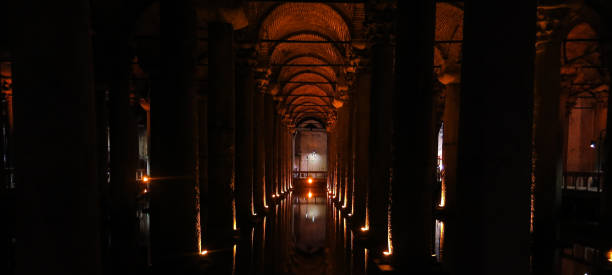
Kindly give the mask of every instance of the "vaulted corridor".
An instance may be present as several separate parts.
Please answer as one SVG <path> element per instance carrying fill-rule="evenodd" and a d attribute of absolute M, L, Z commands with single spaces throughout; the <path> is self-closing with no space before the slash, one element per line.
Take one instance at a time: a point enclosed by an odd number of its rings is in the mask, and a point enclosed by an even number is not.
<path fill-rule="evenodd" d="M 586 275 L 612 274 L 612 135 L 608 135 L 612 57 L 612 3 L 606 0 L 466 1 L 442 0 L 327 0 L 286 1 L 264 0 L 93 0 L 33 1 L 9 0 L 0 3 L 0 124 L 0 274 L 246 274 L 363 275 L 367 274 Z"/>

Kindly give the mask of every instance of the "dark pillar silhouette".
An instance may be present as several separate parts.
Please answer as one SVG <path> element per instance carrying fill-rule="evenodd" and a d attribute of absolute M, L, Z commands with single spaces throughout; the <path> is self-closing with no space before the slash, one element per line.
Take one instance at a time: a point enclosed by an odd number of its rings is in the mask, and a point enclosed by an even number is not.
<path fill-rule="evenodd" d="M 265 208 L 264 205 L 266 193 L 264 194 L 266 178 L 266 174 L 265 137 L 264 108 L 264 99 L 265 95 L 258 90 L 254 95 L 253 109 L 254 143 L 254 180 L 253 184 L 257 213 L 262 213 Z"/>
<path fill-rule="evenodd" d="M 266 194 L 266 199 L 269 207 L 271 206 L 271 202 L 272 196 L 275 192 L 273 183 L 274 183 L 273 163 L 274 159 L 273 154 L 274 120 L 274 115 L 275 111 L 274 102 L 271 95 L 265 93 L 264 98 L 264 131 L 263 136 L 265 140 L 265 167 L 266 165 L 265 177 L 266 181 L 264 190 Z"/>
<path fill-rule="evenodd" d="M 135 114 L 136 107 L 130 102 L 129 77 L 130 59 L 127 32 L 124 28 L 126 19 L 124 12 L 125 8 L 120 1 L 108 1 L 102 5 L 96 6 L 95 14 L 98 19 L 97 31 L 94 37 L 95 46 L 96 86 L 104 89 L 98 92 L 109 92 L 109 110 L 110 142 L 111 151 L 110 156 L 110 216 L 109 260 L 107 265 L 113 273 L 126 272 L 131 273 L 136 271 L 137 264 L 144 266 L 145 262 L 133 258 L 138 254 L 137 245 L 138 222 L 136 215 L 136 206 L 137 190 L 136 171 L 138 159 L 138 153 L 137 128 Z"/>
<path fill-rule="evenodd" d="M 371 88 L 370 86 L 371 72 L 363 70 L 359 75 L 357 79 L 356 105 L 356 121 L 358 121 L 358 125 L 356 128 L 356 149 L 355 156 L 356 160 L 355 185 L 355 207 L 353 217 L 353 226 L 360 230 L 366 226 L 366 214 L 368 206 L 369 182 L 370 156 L 369 148 L 370 126 L 370 96 Z"/>
<path fill-rule="evenodd" d="M 393 238 L 395 261 L 400 269 L 421 272 L 428 270 L 431 258 L 433 214 L 432 188 L 435 181 L 435 149 L 436 141 L 434 115 L 434 98 L 432 77 L 435 10 L 434 1 L 429 0 L 416 3 L 399 2 L 398 8 L 400 25 L 409 25 L 420 26 L 416 32 L 403 28 L 399 30 L 397 44 L 397 86 L 394 97 L 394 131 L 394 157 L 392 183 Z M 404 107 L 410 101 L 410 108 Z"/>
<path fill-rule="evenodd" d="M 562 100 L 561 77 L 561 40 L 558 30 L 553 29 L 555 25 L 552 21 L 561 17 L 560 10 L 556 9 L 542 9 L 538 11 L 540 19 L 546 21 L 548 28 L 539 30 L 540 35 L 537 44 L 535 59 L 534 118 L 534 143 L 533 154 L 534 164 L 535 194 L 534 207 L 537 214 L 534 217 L 534 273 L 551 275 L 560 273 L 559 251 L 557 248 L 559 240 L 560 213 L 562 196 L 561 189 L 563 178 L 563 160 L 562 156 L 564 140 L 563 127 L 567 97 Z M 552 35 L 541 35 L 546 32 L 552 32 Z"/>
<path fill-rule="evenodd" d="M 153 266 L 157 269 L 166 271 L 173 266 L 189 269 L 191 265 L 184 264 L 185 256 L 197 255 L 199 246 L 196 197 L 197 178 L 196 143 L 196 108 L 197 104 L 194 81 L 194 65 L 192 58 L 196 43 L 195 30 L 196 26 L 195 11 L 190 3 L 175 3 L 164 7 L 161 12 L 161 17 L 166 23 L 161 28 L 161 49 L 163 58 L 161 60 L 161 80 L 153 82 L 151 94 L 151 171 L 152 175 L 151 190 L 151 246 Z"/>
<path fill-rule="evenodd" d="M 527 1 L 508 5 L 504 3 L 490 3 L 486 6 L 473 2 L 465 2 L 465 12 L 461 101 L 461 113 L 459 130 L 457 188 L 457 247 L 457 274 L 527 274 L 529 270 L 529 196 L 531 161 L 533 94 L 533 80 L 536 3 Z M 494 10 L 506 10 L 502 13 L 490 12 Z"/>
<path fill-rule="evenodd" d="M 208 236 L 204 236 L 213 247 L 227 247 L 234 229 L 235 200 L 235 153 L 236 149 L 235 136 L 236 126 L 235 99 L 235 71 L 233 43 L 233 27 L 230 23 L 220 22 L 208 22 L 209 46 L 209 80 L 208 103 L 208 146 L 209 160 L 208 164 L 209 216 Z"/>
<path fill-rule="evenodd" d="M 600 248 L 603 252 L 612 250 L 612 234 L 608 233 L 612 231 L 612 151 L 612 135 L 610 131 L 612 131 L 612 118 L 611 114 L 612 106 L 612 101 L 608 100 L 608 111 L 606 123 L 606 128 L 604 144 L 604 148 L 600 148 L 603 158 L 602 165 L 604 173 L 601 219 L 602 223 L 600 229 L 600 233 L 602 237 Z M 612 46 L 608 43 L 604 43 L 605 57 L 608 70 L 612 70 Z M 605 21 L 608 26 L 612 26 L 612 18 L 607 17 Z M 602 259 L 605 261 L 608 259 Z"/>
<path fill-rule="evenodd" d="M 443 264 L 447 270 L 453 270 L 456 264 L 454 255 L 462 252 L 454 250 L 454 239 L 457 232 L 453 230 L 457 221 L 454 212 L 456 205 L 457 175 L 457 152 L 459 128 L 460 106 L 460 98 L 461 88 L 460 83 L 448 83 L 444 89 L 445 99 L 443 118 L 443 153 L 442 160 L 444 167 L 444 174 L 445 194 L 444 209 L 446 209 L 444 244 L 442 259 Z M 434 202 L 434 204 L 439 204 L 439 202 Z"/>
<path fill-rule="evenodd" d="M 241 58 L 238 71 L 239 78 L 237 82 L 236 97 L 236 191 L 238 200 L 237 207 L 238 219 L 241 226 L 246 225 L 251 215 L 252 207 L 251 203 L 253 196 L 253 159 L 253 101 L 255 84 L 252 71 L 248 63 L 248 59 L 250 56 L 250 49 L 246 49 L 241 52 Z"/>
<path fill-rule="evenodd" d="M 90 7 L 88 1 L 71 0 L 62 2 L 32 1 L 28 2 L 16 1 L 6 14 L 14 19 L 13 26 L 18 28 L 11 40 L 15 52 L 14 91 L 16 95 L 14 99 L 17 180 L 16 220 L 17 234 L 17 261 L 16 274 L 101 274 L 102 269 L 100 256 L 99 180 L 97 162 L 98 146 L 102 146 L 96 137 L 97 128 L 93 81 L 92 58 L 92 44 L 90 30 Z"/>
<path fill-rule="evenodd" d="M 389 206 L 390 201 L 389 192 L 390 185 L 392 132 L 393 121 L 392 112 L 394 86 L 394 47 L 390 40 L 390 29 L 383 25 L 374 25 L 378 32 L 370 38 L 373 44 L 371 48 L 371 64 L 372 68 L 370 110 L 371 117 L 370 124 L 370 172 L 368 200 L 370 212 L 370 227 L 372 250 L 373 257 L 382 257 L 382 253 L 388 249 L 387 245 Z"/>

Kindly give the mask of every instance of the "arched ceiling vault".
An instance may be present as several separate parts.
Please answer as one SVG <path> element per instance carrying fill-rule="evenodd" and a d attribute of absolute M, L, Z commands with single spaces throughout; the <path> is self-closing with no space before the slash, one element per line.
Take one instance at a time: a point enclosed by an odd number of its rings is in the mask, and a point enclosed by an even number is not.
<path fill-rule="evenodd" d="M 332 125 L 337 114 L 333 104 L 334 99 L 340 99 L 338 86 L 346 86 L 347 72 L 346 67 L 352 55 L 351 39 L 353 35 L 344 15 L 331 5 L 320 3 L 285 3 L 274 6 L 261 21 L 258 32 L 258 41 L 257 50 L 260 60 L 264 60 L 271 73 L 269 75 L 270 91 L 279 102 L 279 112 L 289 119 L 288 123 L 295 125 L 301 120 L 308 117 Z"/>
<path fill-rule="evenodd" d="M 610 77 L 609 73 L 602 61 L 602 50 L 599 35 L 593 26 L 586 22 L 578 22 L 569 28 L 562 44 L 561 61 L 562 66 L 561 70 L 562 86 L 572 97 L 587 93 L 602 102 L 607 101 L 607 96 L 610 89 L 609 85 Z"/>

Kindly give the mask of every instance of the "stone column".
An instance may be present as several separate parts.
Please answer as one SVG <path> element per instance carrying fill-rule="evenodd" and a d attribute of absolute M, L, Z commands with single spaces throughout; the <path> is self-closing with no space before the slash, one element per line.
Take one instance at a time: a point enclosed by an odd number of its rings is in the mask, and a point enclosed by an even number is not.
<path fill-rule="evenodd" d="M 130 258 L 137 253 L 137 229 L 136 204 L 137 190 L 136 171 L 138 159 L 138 139 L 136 130 L 135 107 L 131 105 L 127 79 L 128 75 L 128 56 L 119 54 L 125 59 L 114 62 L 113 71 L 122 73 L 114 76 L 110 86 L 110 117 L 109 122 L 110 126 L 111 166 L 111 180 L 110 184 L 111 206 L 111 253 L 113 270 L 117 272 L 130 270 L 135 271 L 135 260 Z M 127 42 L 121 45 L 127 46 Z"/>
<path fill-rule="evenodd" d="M 265 187 L 266 197 L 269 207 L 271 201 L 272 195 L 275 194 L 274 185 L 274 180 L 273 165 L 274 159 L 273 155 L 274 119 L 274 114 L 275 110 L 274 106 L 274 102 L 271 95 L 267 94 L 266 93 L 264 101 L 264 125 L 265 150 L 266 172 L 265 171 L 266 178 L 266 182 Z"/>
<path fill-rule="evenodd" d="M 124 21 L 126 15 L 122 12 L 123 6 L 121 1 L 107 1 L 95 8 L 96 17 L 100 17 L 95 39 L 97 49 L 94 54 L 96 73 L 96 86 L 108 92 L 109 98 L 108 108 L 109 112 L 108 121 L 110 128 L 110 183 L 108 204 L 110 213 L 110 227 L 108 268 L 113 273 L 125 272 L 130 273 L 137 272 L 136 266 L 146 264 L 137 260 L 134 256 L 138 254 L 137 234 L 138 230 L 138 221 L 136 215 L 136 208 L 137 188 L 136 173 L 138 158 L 138 146 L 137 127 L 135 113 L 136 106 L 131 103 L 129 86 L 130 66 L 130 61 L 128 41 L 128 33 L 120 22 Z"/>
<path fill-rule="evenodd" d="M 280 194 L 280 181 L 279 158 L 279 151 L 280 145 L 279 147 L 280 137 L 280 123 L 278 118 L 278 114 L 276 109 L 277 107 L 277 103 L 278 102 L 274 101 L 275 108 L 273 115 L 273 134 L 271 142 L 272 142 L 272 168 L 273 182 L 272 180 L 273 187 L 273 191 L 278 197 Z"/>
<path fill-rule="evenodd" d="M 335 137 L 336 127 L 329 127 L 329 124 L 326 129 L 328 135 L 327 139 L 328 155 L 328 172 L 329 182 L 330 186 L 329 187 L 331 192 L 334 199 L 338 197 L 337 190 L 337 179 L 336 168 L 337 156 L 335 144 Z"/>
<path fill-rule="evenodd" d="M 397 40 L 396 87 L 393 102 L 394 149 L 392 183 L 392 214 L 394 259 L 400 270 L 422 273 L 430 269 L 433 219 L 432 213 L 433 203 L 433 185 L 435 181 L 436 136 L 434 98 L 432 75 L 435 16 L 435 1 L 427 0 L 416 3 L 398 2 L 399 26 L 411 25 L 420 27 L 416 32 L 403 28 L 399 28 Z"/>
<path fill-rule="evenodd" d="M 391 40 L 390 27 L 383 24 L 375 24 L 371 26 L 373 33 L 370 38 L 372 43 L 371 50 L 371 64 L 372 68 L 370 110 L 370 146 L 369 150 L 371 162 L 370 162 L 368 203 L 369 211 L 371 241 L 373 257 L 382 257 L 384 251 L 388 250 L 389 217 L 391 157 L 393 115 L 391 107 L 393 102 L 395 72 L 394 68 L 395 48 Z M 384 20 L 375 17 L 373 21 Z"/>
<path fill-rule="evenodd" d="M 235 137 L 236 126 L 235 68 L 233 44 L 233 28 L 231 24 L 222 22 L 208 22 L 209 67 L 208 114 L 208 151 L 209 159 L 208 166 L 209 214 L 207 242 L 210 248 L 219 248 L 228 246 L 236 226 L 234 218 L 235 213 L 235 152 L 236 148 Z"/>
<path fill-rule="evenodd" d="M 608 233 L 612 231 L 612 149 L 612 118 L 611 114 L 612 106 L 612 101 L 608 98 L 608 110 L 606 122 L 606 130 L 604 138 L 604 150 L 601 154 L 603 161 L 602 165 L 604 174 L 604 182 L 603 187 L 601 221 L 602 221 L 601 232 L 602 240 L 600 249 L 603 251 L 608 251 L 612 250 L 612 234 Z M 604 56 L 606 57 L 605 63 L 608 67 L 608 70 L 612 70 L 612 46 L 608 43 L 603 43 L 605 52 Z M 611 22 L 609 16 L 606 21 L 609 27 Z"/>
<path fill-rule="evenodd" d="M 254 95 L 253 111 L 254 141 L 254 180 L 253 184 L 257 213 L 263 213 L 264 210 L 266 192 L 265 194 L 266 174 L 265 136 L 264 111 L 264 94 L 258 90 Z"/>
<path fill-rule="evenodd" d="M 254 163 L 253 154 L 253 99 L 255 95 L 254 89 L 255 87 L 253 72 L 249 64 L 249 59 L 252 55 L 253 49 L 248 48 L 240 50 L 239 54 L 240 58 L 236 91 L 236 183 L 237 211 L 240 227 L 245 227 L 253 212 L 252 198 L 254 198 L 253 189 L 253 179 L 254 181 L 253 168 Z"/>
<path fill-rule="evenodd" d="M 292 160 L 292 152 L 293 148 L 292 144 L 291 133 L 293 130 L 291 125 L 288 125 L 287 130 L 285 134 L 286 145 L 285 146 L 285 166 L 284 166 L 286 177 L 286 189 L 288 192 L 291 188 L 291 181 L 292 175 L 291 170 L 292 164 L 291 166 Z"/>
<path fill-rule="evenodd" d="M 345 109 L 341 107 L 338 111 L 337 123 L 335 135 L 335 146 L 337 154 L 337 188 L 338 192 L 336 197 L 338 201 L 340 207 L 342 206 L 345 198 L 345 177 L 346 179 L 345 170 L 345 152 L 346 144 L 344 139 L 345 137 L 345 129 L 346 125 L 345 120 Z"/>
<path fill-rule="evenodd" d="M 454 270 L 455 263 L 454 258 L 455 253 L 462 253 L 454 249 L 454 239 L 457 232 L 453 230 L 457 221 L 454 212 L 456 205 L 457 179 L 457 152 L 459 129 L 460 103 L 460 98 L 461 88 L 460 83 L 446 83 L 444 90 L 445 98 L 443 118 L 443 142 L 442 146 L 443 150 L 442 162 L 444 166 L 444 181 L 445 187 L 444 208 L 446 212 L 445 229 L 443 255 L 443 264 L 447 270 Z M 461 78 L 458 74 L 456 78 Z"/>
<path fill-rule="evenodd" d="M 197 255 L 199 246 L 196 191 L 197 183 L 196 138 L 196 97 L 194 81 L 194 66 L 192 58 L 196 47 L 196 22 L 193 6 L 188 3 L 167 5 L 162 11 L 161 16 L 166 23 L 161 28 L 162 37 L 161 46 L 162 54 L 161 73 L 162 79 L 153 85 L 151 93 L 151 172 L 152 176 L 151 191 L 151 248 L 153 265 L 158 271 L 173 268 L 188 255 Z"/>
<path fill-rule="evenodd" d="M 100 200 L 97 155 L 102 142 L 96 139 L 97 129 L 93 82 L 92 42 L 90 28 L 91 19 L 89 1 L 71 0 L 59 2 L 37 1 L 13 1 L 4 14 L 12 18 L 13 27 L 15 31 L 10 39 L 13 47 L 16 61 L 14 65 L 14 106 L 16 173 L 16 255 L 16 274 L 101 274 Z"/>
<path fill-rule="evenodd" d="M 291 171 L 291 155 L 292 149 L 291 134 L 291 125 L 287 125 L 285 136 L 285 144 L 284 155 L 285 159 L 283 169 L 284 167 L 285 173 L 285 185 L 286 191 L 290 191 Z"/>
<path fill-rule="evenodd" d="M 0 227 L 0 257 L 2 259 L 2 267 L 0 267 L 0 272 L 10 274 L 15 262 L 15 244 L 11 243 L 11 239 L 15 237 L 16 213 L 15 209 L 16 201 L 16 192 L 14 184 L 13 176 L 14 159 L 13 155 L 14 147 L 14 138 L 13 134 L 14 124 L 12 119 L 13 115 L 12 100 L 13 96 L 12 91 L 12 78 L 13 68 L 12 63 L 0 61 L 0 74 L 2 74 L 2 86 L 6 85 L 10 86 L 0 88 L 0 126 L 6 132 L 2 133 L 3 138 L 0 144 L 0 154 L 4 157 L 0 162 L 0 215 L 4 216 L 3 221 L 4 226 Z M 0 53 L 0 58 L 9 57 Z M 4 19 L 10 19 L 5 17 Z"/>
<path fill-rule="evenodd" d="M 279 108 L 278 101 L 275 100 L 275 104 L 277 109 L 275 111 L 274 128 L 275 126 L 274 135 L 274 168 L 275 182 L 274 180 L 275 188 L 275 192 L 279 197 L 281 193 L 281 180 L 280 157 L 280 151 L 282 147 L 281 142 L 282 123 L 280 122 L 278 108 Z"/>
<path fill-rule="evenodd" d="M 353 171 L 354 167 L 353 166 L 353 135 L 353 105 L 352 99 L 347 102 L 345 107 L 347 116 L 346 121 L 346 130 L 345 139 L 346 147 L 345 153 L 346 175 L 346 181 L 345 202 L 347 213 L 351 213 L 352 209 L 353 191 L 353 180 L 354 182 Z"/>
<path fill-rule="evenodd" d="M 360 73 L 357 78 L 356 107 L 356 119 L 358 122 L 356 129 L 356 150 L 355 155 L 356 159 L 355 200 L 355 207 L 353 217 L 353 225 L 355 230 L 363 228 L 369 228 L 369 223 L 366 219 L 369 203 L 368 199 L 369 195 L 369 185 L 370 154 L 369 149 L 370 127 L 370 98 L 372 89 L 370 84 L 371 78 L 371 73 L 366 69 Z"/>
<path fill-rule="evenodd" d="M 199 199 L 200 221 L 201 246 L 206 246 L 208 239 L 208 227 L 207 227 L 210 209 L 216 207 L 210 204 L 211 199 L 210 198 L 208 174 L 209 167 L 208 165 L 209 161 L 208 134 L 209 130 L 208 123 L 208 95 L 204 93 L 199 93 L 197 100 L 197 108 L 198 142 L 198 163 L 197 163 L 199 178 L 199 190 L 200 194 Z M 206 87 L 203 91 L 207 91 Z M 201 247 L 203 250 L 205 247 Z"/>
<path fill-rule="evenodd" d="M 566 102 L 561 100 L 561 38 L 557 29 L 562 10 L 544 7 L 538 8 L 538 26 L 535 62 L 534 115 L 533 130 L 534 139 L 533 158 L 535 162 L 534 168 L 535 192 L 534 208 L 536 213 L 534 217 L 534 256 L 533 265 L 535 274 L 558 274 L 560 270 L 560 264 L 558 244 L 559 240 L 560 212 L 562 196 L 561 189 L 563 178 L 563 127 L 562 122 L 565 115 L 561 108 Z"/>
<path fill-rule="evenodd" d="M 536 2 L 530 1 L 513 3 L 491 2 L 486 5 L 474 2 L 465 2 L 461 110 L 458 152 L 456 220 L 457 224 L 457 259 L 456 274 L 529 274 L 530 237 L 529 230 L 530 213 L 529 208 L 531 168 L 534 56 Z M 505 10 L 501 14 L 492 10 Z"/>

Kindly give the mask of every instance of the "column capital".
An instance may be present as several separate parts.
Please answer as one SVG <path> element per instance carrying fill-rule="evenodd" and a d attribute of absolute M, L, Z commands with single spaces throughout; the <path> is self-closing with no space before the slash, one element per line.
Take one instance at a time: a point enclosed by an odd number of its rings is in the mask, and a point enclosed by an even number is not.
<path fill-rule="evenodd" d="M 394 20 L 396 16 L 397 4 L 395 1 L 383 0 L 372 0 L 367 3 L 366 19 L 364 23 L 366 36 L 368 42 L 368 46 L 379 44 L 395 45 L 394 23 Z"/>
<path fill-rule="evenodd" d="M 331 132 L 333 131 L 335 127 L 335 123 L 337 119 L 337 115 L 336 112 L 328 112 L 326 118 L 326 128 L 327 132 Z"/>
<path fill-rule="evenodd" d="M 567 15 L 569 8 L 562 5 L 555 5 L 553 6 L 539 6 L 537 10 L 536 33 L 536 50 L 539 51 L 543 50 L 546 45 L 549 45 L 561 40 L 561 30 L 563 18 Z"/>
<path fill-rule="evenodd" d="M 257 92 L 264 93 L 268 91 L 270 83 L 270 77 L 272 73 L 272 70 L 267 66 L 254 65 L 253 69 L 255 73 L 256 87 Z"/>

